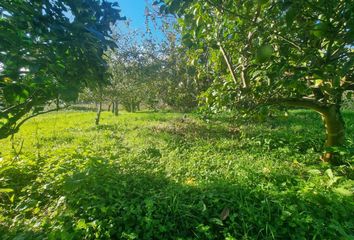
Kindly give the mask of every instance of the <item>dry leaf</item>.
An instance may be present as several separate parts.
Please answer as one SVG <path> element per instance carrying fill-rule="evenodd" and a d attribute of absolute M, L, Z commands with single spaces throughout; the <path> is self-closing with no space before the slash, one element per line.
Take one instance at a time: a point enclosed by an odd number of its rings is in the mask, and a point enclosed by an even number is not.
<path fill-rule="evenodd" d="M 229 208 L 224 208 L 221 214 L 220 215 L 220 219 L 223 221 L 228 217 L 230 212 Z"/>

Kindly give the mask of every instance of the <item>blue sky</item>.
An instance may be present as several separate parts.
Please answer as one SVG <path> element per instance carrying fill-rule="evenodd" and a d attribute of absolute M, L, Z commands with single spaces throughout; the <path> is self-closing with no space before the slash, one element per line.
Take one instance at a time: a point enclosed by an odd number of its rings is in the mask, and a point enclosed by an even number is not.
<path fill-rule="evenodd" d="M 147 2 L 151 7 L 151 4 L 152 0 L 111 0 L 118 3 L 120 7 L 122 16 L 125 16 L 130 22 L 130 29 L 135 30 L 139 30 L 139 32 L 144 33 L 146 30 L 146 24 L 145 9 Z M 150 28 L 154 39 L 160 41 L 164 38 L 163 34 L 157 29 L 155 29 L 150 23 Z M 123 23 L 119 23 L 118 26 L 123 32 L 127 32 L 127 28 L 125 24 Z"/>

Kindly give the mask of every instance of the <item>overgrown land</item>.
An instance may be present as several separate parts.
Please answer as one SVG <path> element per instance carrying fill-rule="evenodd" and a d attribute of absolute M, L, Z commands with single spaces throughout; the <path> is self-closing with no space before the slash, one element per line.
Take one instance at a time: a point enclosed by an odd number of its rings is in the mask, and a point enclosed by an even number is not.
<path fill-rule="evenodd" d="M 214 119 L 206 122 L 192 114 L 185 115 L 177 113 L 122 113 L 118 118 L 107 112 L 102 113 L 101 126 L 94 126 L 93 121 L 95 114 L 90 112 L 69 111 L 48 114 L 32 119 L 24 125 L 11 141 L 7 139 L 1 140 L 0 179 L 0 239 L 203 239 L 354 239 L 353 199 L 354 177 L 352 164 L 354 159 L 349 148 L 354 146 L 354 111 L 343 112 L 346 121 L 347 151 L 341 152 L 346 163 L 337 167 L 319 161 L 325 136 L 320 117 L 314 113 L 300 110 L 290 112 L 288 117 L 275 117 L 264 122 L 251 121 L 234 123 L 227 118 Z"/>

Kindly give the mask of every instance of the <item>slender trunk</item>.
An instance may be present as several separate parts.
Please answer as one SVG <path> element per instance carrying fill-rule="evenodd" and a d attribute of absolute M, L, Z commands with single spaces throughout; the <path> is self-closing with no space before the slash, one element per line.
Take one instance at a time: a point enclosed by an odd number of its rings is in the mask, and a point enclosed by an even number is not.
<path fill-rule="evenodd" d="M 115 102 L 110 103 L 112 104 L 112 113 L 114 113 L 115 106 Z"/>
<path fill-rule="evenodd" d="M 134 112 L 134 106 L 132 100 L 130 103 L 130 112 Z"/>
<path fill-rule="evenodd" d="M 97 109 L 97 113 L 95 121 L 96 126 L 97 125 L 99 125 L 100 119 L 102 108 L 102 102 L 99 102 L 98 105 Z"/>
<path fill-rule="evenodd" d="M 117 116 L 118 116 L 119 112 L 118 105 L 118 101 L 115 101 L 114 104 L 114 115 Z"/>
<path fill-rule="evenodd" d="M 115 106 L 112 106 L 112 104 L 111 102 L 108 106 L 108 110 L 106 111 L 110 112 L 111 110 L 111 106 L 113 107 Z"/>
<path fill-rule="evenodd" d="M 322 116 L 325 124 L 326 130 L 326 138 L 325 147 L 334 147 L 343 146 L 345 142 L 345 124 L 341 114 L 340 107 L 341 106 L 333 105 L 326 109 L 326 111 L 322 112 Z M 338 154 L 336 154 L 332 152 L 327 152 L 323 155 L 322 159 L 323 161 L 332 163 L 336 164 L 340 160 Z"/>

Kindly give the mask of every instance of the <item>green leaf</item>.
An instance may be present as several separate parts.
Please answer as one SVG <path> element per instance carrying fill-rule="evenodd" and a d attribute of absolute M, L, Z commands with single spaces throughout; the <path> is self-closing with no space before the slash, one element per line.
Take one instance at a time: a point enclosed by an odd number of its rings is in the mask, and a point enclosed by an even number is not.
<path fill-rule="evenodd" d="M 346 94 L 346 98 L 349 100 L 351 100 L 353 96 L 353 92 L 349 92 Z"/>
<path fill-rule="evenodd" d="M 331 169 L 327 169 L 325 172 L 330 179 L 333 179 L 334 177 L 333 171 Z"/>
<path fill-rule="evenodd" d="M 169 12 L 172 13 L 176 13 L 178 9 L 179 9 L 181 5 L 181 1 L 179 0 L 175 0 L 171 2 L 168 8 Z"/>
<path fill-rule="evenodd" d="M 348 197 L 353 196 L 353 192 L 344 188 L 335 188 L 333 191 L 341 195 L 346 196 Z"/>
<path fill-rule="evenodd" d="M 7 85 L 3 90 L 4 97 L 7 102 L 11 104 L 19 103 L 23 103 L 29 96 L 29 91 L 23 86 L 16 84 L 10 84 L 12 85 Z"/>
<path fill-rule="evenodd" d="M 309 173 L 313 175 L 321 175 L 321 171 L 317 169 L 312 169 L 308 170 L 308 174 Z"/>
<path fill-rule="evenodd" d="M 79 219 L 76 225 L 76 228 L 79 229 L 87 229 L 87 225 L 85 219 Z"/>
<path fill-rule="evenodd" d="M 312 31 L 313 35 L 314 35 L 319 38 L 321 38 L 327 36 L 330 28 L 330 24 L 326 22 L 322 22 L 322 21 L 316 24 L 315 25 L 313 30 Z"/>
<path fill-rule="evenodd" d="M 0 174 L 4 172 L 9 169 L 13 169 L 15 167 L 11 166 L 8 166 L 0 169 Z M 1 156 L 0 158 L 0 162 L 2 160 Z"/>
<path fill-rule="evenodd" d="M 211 222 L 215 224 L 220 226 L 224 226 L 224 224 L 221 219 L 217 218 L 211 218 L 210 221 Z"/>
<path fill-rule="evenodd" d="M 10 188 L 0 188 L 0 193 L 7 193 L 14 192 L 14 190 Z"/>

